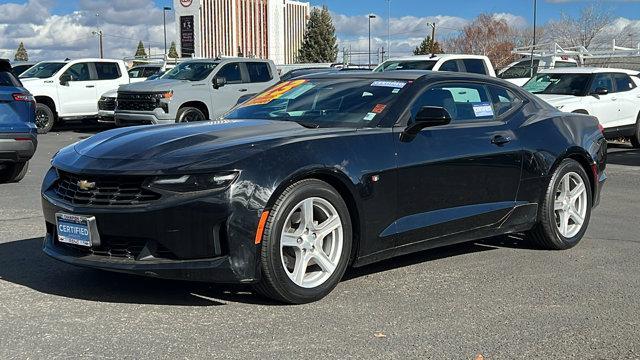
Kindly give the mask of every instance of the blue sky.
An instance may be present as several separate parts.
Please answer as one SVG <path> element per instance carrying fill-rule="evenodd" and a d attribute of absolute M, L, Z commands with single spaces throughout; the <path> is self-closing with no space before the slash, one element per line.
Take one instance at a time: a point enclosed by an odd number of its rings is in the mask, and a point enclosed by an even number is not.
<path fill-rule="evenodd" d="M 391 0 L 391 17 L 398 17 L 408 15 L 420 16 L 451 15 L 467 18 L 472 18 L 483 12 L 506 12 L 523 17 L 532 23 L 532 0 L 451 0 L 445 1 L 413 0 Z M 327 5 L 332 11 L 348 15 L 359 15 L 371 12 L 387 15 L 387 6 L 385 0 L 309 0 L 314 5 Z M 579 13 L 580 8 L 594 1 L 566 0 L 538 0 L 538 15 L 541 22 L 545 22 L 550 19 L 557 18 L 562 11 L 571 14 Z M 599 1 L 604 3 L 605 8 L 611 11 L 614 17 L 635 17 L 640 14 L 640 1 L 626 0 L 611 1 Z M 57 0 L 53 13 L 63 14 L 75 10 L 78 6 L 78 0 Z M 158 6 L 171 5 L 171 0 L 154 0 Z M 20 3 L 25 1 L 15 0 L 11 1 L 5 0 L 0 0 L 0 4 L 12 2 Z"/>

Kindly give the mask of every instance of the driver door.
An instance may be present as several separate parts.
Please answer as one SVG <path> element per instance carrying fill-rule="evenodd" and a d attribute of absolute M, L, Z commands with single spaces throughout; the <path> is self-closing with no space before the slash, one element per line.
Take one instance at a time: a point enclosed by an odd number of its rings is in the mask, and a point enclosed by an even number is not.
<path fill-rule="evenodd" d="M 440 237 L 455 233 L 460 234 L 496 223 L 514 207 L 521 174 L 522 155 L 520 143 L 508 120 L 521 115 L 522 101 L 507 89 L 492 85 L 488 86 L 477 83 L 456 82 L 437 85 L 426 90 L 411 104 L 411 123 L 422 106 L 444 107 L 453 119 L 448 125 L 425 128 L 412 138 L 403 140 L 401 134 L 406 126 L 396 127 L 396 140 L 398 152 L 398 218 L 396 222 L 398 246 L 427 241 L 435 241 Z"/>
<path fill-rule="evenodd" d="M 69 75 L 71 79 L 68 83 L 64 84 L 58 82 L 57 87 L 59 100 L 60 114 L 63 116 L 76 116 L 97 114 L 97 100 L 98 98 L 95 86 L 95 82 L 92 78 L 92 70 L 89 62 L 83 62 L 71 65 L 62 75 Z"/>
<path fill-rule="evenodd" d="M 213 107 L 210 119 L 214 120 L 223 115 L 237 104 L 239 98 L 243 95 L 248 94 L 248 89 L 247 85 L 243 80 L 243 72 L 245 72 L 240 62 L 230 62 L 223 65 L 214 77 L 224 77 L 226 80 L 226 84 L 217 89 L 213 89 L 212 97 Z"/>
<path fill-rule="evenodd" d="M 614 126 L 619 117 L 618 100 L 617 95 L 614 91 L 613 80 L 610 73 L 599 73 L 594 75 L 590 88 L 588 99 L 590 103 L 587 110 L 589 114 L 597 117 L 599 121 L 605 128 Z M 596 93 L 600 89 L 606 89 L 608 93 L 599 95 Z"/>

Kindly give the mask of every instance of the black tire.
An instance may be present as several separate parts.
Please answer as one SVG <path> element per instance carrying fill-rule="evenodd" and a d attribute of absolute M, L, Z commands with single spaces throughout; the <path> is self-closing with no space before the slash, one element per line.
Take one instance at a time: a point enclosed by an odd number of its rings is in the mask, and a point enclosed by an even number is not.
<path fill-rule="evenodd" d="M 41 103 L 36 103 L 36 125 L 38 130 L 38 134 L 46 134 L 52 129 L 55 122 L 55 115 L 49 106 Z"/>
<path fill-rule="evenodd" d="M 571 248 L 578 244 L 584 235 L 588 227 L 592 208 L 592 191 L 588 175 L 580 164 L 574 160 L 570 159 L 564 159 L 554 171 L 539 209 L 539 223 L 527 234 L 530 239 L 542 248 L 552 250 L 562 250 Z M 586 197 L 587 201 L 586 212 L 582 226 L 579 232 L 570 238 L 566 238 L 561 234 L 556 224 L 556 217 L 554 209 L 554 203 L 557 190 L 560 182 L 565 175 L 572 172 L 577 174 L 581 177 L 586 189 Z"/>
<path fill-rule="evenodd" d="M 640 148 L 640 112 L 637 117 L 637 118 L 634 135 L 630 138 L 631 143 L 634 148 Z"/>
<path fill-rule="evenodd" d="M 281 194 L 271 210 L 265 225 L 261 246 L 261 262 L 262 280 L 254 287 L 260 294 L 278 301 L 293 304 L 308 303 L 322 299 L 334 289 L 342 278 L 350 260 L 352 243 L 352 226 L 348 209 L 344 201 L 335 189 L 325 182 L 314 179 L 306 179 L 293 184 Z M 292 281 L 284 270 L 282 257 L 280 249 L 280 238 L 286 219 L 291 211 L 302 201 L 312 197 L 320 198 L 329 202 L 336 210 L 342 223 L 343 235 L 343 245 L 341 254 L 334 271 L 325 282 L 313 288 L 303 288 Z"/>
<path fill-rule="evenodd" d="M 203 121 L 207 120 L 205 115 L 200 109 L 193 107 L 184 107 L 179 109 L 176 118 L 176 123 L 182 123 L 199 121 Z"/>
<path fill-rule="evenodd" d="M 18 182 L 24 178 L 28 171 L 28 162 L 19 162 L 17 163 L 5 164 L 0 170 L 0 183 L 7 183 Z"/>

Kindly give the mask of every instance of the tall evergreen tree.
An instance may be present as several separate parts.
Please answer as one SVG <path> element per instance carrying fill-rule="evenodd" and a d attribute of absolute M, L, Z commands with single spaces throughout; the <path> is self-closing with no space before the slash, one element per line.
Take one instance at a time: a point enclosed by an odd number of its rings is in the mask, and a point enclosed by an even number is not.
<path fill-rule="evenodd" d="M 176 44 L 175 41 L 172 41 L 168 53 L 168 57 L 170 58 L 174 58 L 174 59 L 179 57 L 179 55 L 176 48 Z"/>
<path fill-rule="evenodd" d="M 297 62 L 302 63 L 306 62 L 313 63 L 335 62 L 337 57 L 338 50 L 336 42 L 335 28 L 333 24 L 331 16 L 326 6 L 323 6 L 322 9 L 315 8 L 311 11 L 309 19 L 307 24 L 302 46 L 299 51 Z"/>
<path fill-rule="evenodd" d="M 24 42 L 20 42 L 15 54 L 14 61 L 28 61 L 29 58 L 28 55 L 27 51 L 23 43 Z"/>
<path fill-rule="evenodd" d="M 421 44 L 413 50 L 414 55 L 420 55 L 437 54 L 443 52 L 441 47 L 439 43 L 432 40 L 430 36 L 427 36 L 421 43 Z"/>
<path fill-rule="evenodd" d="M 135 57 L 143 57 L 147 56 L 146 50 L 142 41 L 140 41 L 137 48 L 135 55 Z"/>

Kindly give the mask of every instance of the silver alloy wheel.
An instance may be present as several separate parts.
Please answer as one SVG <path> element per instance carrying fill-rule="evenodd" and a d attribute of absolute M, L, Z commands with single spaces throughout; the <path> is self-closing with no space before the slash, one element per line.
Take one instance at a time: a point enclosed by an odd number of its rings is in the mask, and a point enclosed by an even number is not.
<path fill-rule="evenodd" d="M 566 238 L 572 238 L 582 229 L 587 211 L 587 189 L 584 181 L 576 172 L 569 172 L 563 176 L 556 189 L 554 201 L 554 210 L 556 226 L 560 234 Z"/>
<path fill-rule="evenodd" d="M 321 285 L 331 277 L 337 267 L 342 255 L 343 245 L 343 225 L 337 210 L 329 201 L 315 196 L 304 200 L 297 204 L 288 215 L 284 224 L 280 240 L 280 247 L 282 263 L 285 271 L 291 280 L 297 285 L 304 288 L 314 288 Z"/>
<path fill-rule="evenodd" d="M 180 122 L 188 123 L 189 122 L 203 121 L 205 120 L 201 113 L 199 111 L 193 110 L 186 110 L 180 117 Z"/>

